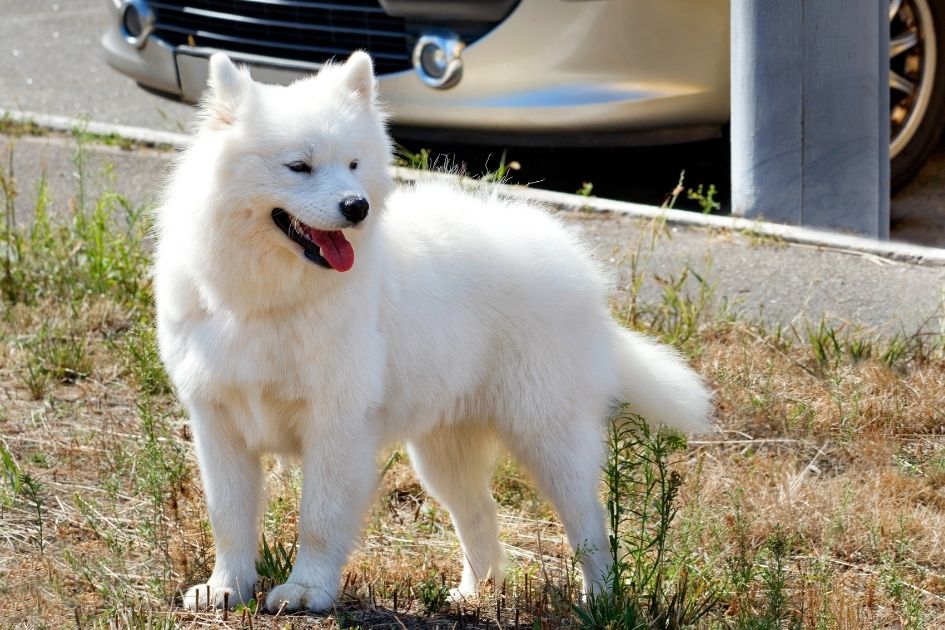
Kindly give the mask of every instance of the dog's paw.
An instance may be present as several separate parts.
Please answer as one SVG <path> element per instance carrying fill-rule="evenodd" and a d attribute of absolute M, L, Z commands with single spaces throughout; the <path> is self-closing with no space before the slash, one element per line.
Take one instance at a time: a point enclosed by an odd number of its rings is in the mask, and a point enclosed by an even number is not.
<path fill-rule="evenodd" d="M 231 587 L 215 585 L 211 583 L 202 583 L 189 588 L 185 593 L 183 599 L 184 608 L 190 610 L 204 610 L 212 607 L 219 609 L 226 607 L 233 608 L 238 605 L 248 603 L 253 597 L 253 584 Z"/>
<path fill-rule="evenodd" d="M 335 592 L 316 586 L 308 586 L 293 582 L 288 582 L 274 588 L 267 597 L 266 606 L 270 613 L 275 613 L 280 611 L 289 612 L 305 609 L 315 612 L 322 612 L 331 608 L 335 601 Z"/>
<path fill-rule="evenodd" d="M 479 594 L 477 588 L 463 588 L 462 585 L 459 587 L 454 587 L 449 590 L 449 602 L 455 604 L 460 604 L 467 603 L 478 600 Z"/>

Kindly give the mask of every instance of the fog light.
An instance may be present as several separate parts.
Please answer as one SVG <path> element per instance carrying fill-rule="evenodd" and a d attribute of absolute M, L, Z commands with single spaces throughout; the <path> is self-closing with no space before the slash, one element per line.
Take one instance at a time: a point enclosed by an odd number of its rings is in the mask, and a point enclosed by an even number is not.
<path fill-rule="evenodd" d="M 127 42 L 137 48 L 143 48 L 154 27 L 155 17 L 152 10 L 144 0 L 124 0 L 120 10 L 122 35 Z"/>
<path fill-rule="evenodd" d="M 451 33 L 428 33 L 419 38 L 413 50 L 412 60 L 414 68 L 420 78 L 426 85 L 439 89 L 447 89 L 458 83 L 462 75 L 462 62 L 460 55 L 464 47 L 464 43 L 460 41 L 456 35 Z"/>

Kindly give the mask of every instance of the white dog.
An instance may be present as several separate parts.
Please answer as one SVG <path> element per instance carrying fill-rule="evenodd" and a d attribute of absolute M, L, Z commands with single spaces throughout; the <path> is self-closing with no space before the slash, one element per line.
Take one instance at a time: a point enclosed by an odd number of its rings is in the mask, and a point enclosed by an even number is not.
<path fill-rule="evenodd" d="M 449 510 L 466 558 L 456 597 L 473 595 L 482 579 L 503 579 L 504 553 L 497 536 L 496 508 L 489 486 L 496 446 L 503 443 L 534 477 L 540 490 L 557 507 L 572 547 L 586 549 L 581 560 L 585 589 L 601 582 L 609 569 L 605 524 L 598 494 L 606 423 L 621 400 L 653 423 L 695 432 L 707 429 L 711 394 L 675 352 L 619 327 L 609 315 L 605 281 L 576 236 L 541 209 L 432 184 L 395 190 L 390 176 L 391 145 L 376 101 L 371 59 L 357 52 L 346 61 L 287 87 L 259 84 L 221 53 L 211 57 L 209 85 L 196 134 L 174 168 L 159 215 L 155 281 L 161 354 L 191 420 L 216 548 L 216 562 L 210 579 L 186 592 L 183 605 L 222 605 L 225 592 L 231 606 L 252 597 L 263 496 L 262 452 L 298 455 L 303 471 L 298 554 L 289 580 L 269 593 L 268 610 L 327 609 L 335 599 L 341 571 L 356 541 L 377 481 L 376 456 L 383 445 L 403 439 L 424 486 Z"/>

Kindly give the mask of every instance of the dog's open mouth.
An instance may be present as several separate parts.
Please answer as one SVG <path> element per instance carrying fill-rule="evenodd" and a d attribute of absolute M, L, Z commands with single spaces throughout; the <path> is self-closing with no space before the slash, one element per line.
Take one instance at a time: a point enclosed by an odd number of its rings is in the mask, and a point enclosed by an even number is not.
<path fill-rule="evenodd" d="M 340 230 L 319 230 L 308 225 L 281 208 L 273 208 L 272 213 L 272 218 L 276 226 L 290 239 L 302 247 L 306 258 L 315 263 L 327 268 L 342 272 L 350 270 L 354 263 L 354 251 L 351 244 Z"/>

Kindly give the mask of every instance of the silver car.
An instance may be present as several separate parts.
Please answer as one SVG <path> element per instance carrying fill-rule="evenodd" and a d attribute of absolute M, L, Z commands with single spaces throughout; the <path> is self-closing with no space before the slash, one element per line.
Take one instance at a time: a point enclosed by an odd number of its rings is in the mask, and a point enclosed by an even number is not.
<path fill-rule="evenodd" d="M 538 0 L 105 0 L 115 17 L 102 40 L 109 64 L 149 90 L 194 103 L 206 82 L 208 55 L 220 50 L 253 66 L 254 77 L 267 82 L 288 82 L 354 50 L 367 50 L 375 59 L 381 93 L 401 137 L 451 139 L 504 145 L 617 146 L 676 142 L 719 137 L 729 118 L 729 0 L 661 0 L 657 2 Z M 899 187 L 915 174 L 942 134 L 941 115 L 945 108 L 945 13 L 939 0 L 891 0 L 890 5 L 891 64 L 890 77 L 893 186 Z"/>

